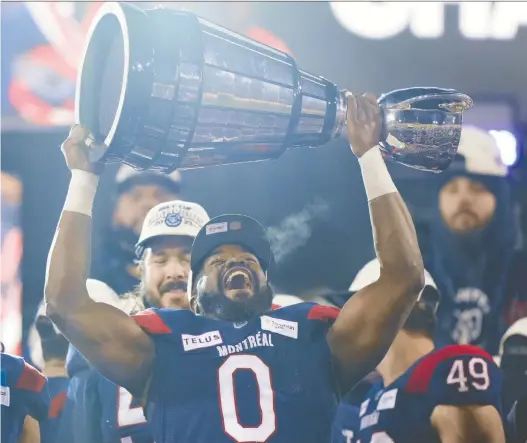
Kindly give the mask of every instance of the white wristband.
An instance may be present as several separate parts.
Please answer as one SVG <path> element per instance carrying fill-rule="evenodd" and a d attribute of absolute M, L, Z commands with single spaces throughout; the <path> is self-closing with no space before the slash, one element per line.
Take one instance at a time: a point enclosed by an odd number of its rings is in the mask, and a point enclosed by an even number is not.
<path fill-rule="evenodd" d="M 364 154 L 358 159 L 361 170 L 367 198 L 370 201 L 385 194 L 397 192 L 397 189 L 389 173 L 381 153 L 379 146 L 375 146 Z"/>
<path fill-rule="evenodd" d="M 91 217 L 92 213 L 93 204 L 98 184 L 99 177 L 93 173 L 82 170 L 75 169 L 72 170 L 70 182 L 63 210 L 87 215 Z"/>

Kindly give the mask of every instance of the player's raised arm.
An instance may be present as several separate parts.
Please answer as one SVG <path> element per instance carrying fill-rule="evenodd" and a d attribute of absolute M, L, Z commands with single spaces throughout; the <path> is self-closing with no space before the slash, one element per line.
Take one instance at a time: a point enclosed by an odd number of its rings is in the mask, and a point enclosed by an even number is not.
<path fill-rule="evenodd" d="M 49 255 L 45 287 L 46 313 L 66 337 L 104 376 L 135 394 L 142 394 L 145 383 L 148 377 L 154 353 L 154 345 L 148 335 L 127 315 L 118 309 L 106 304 L 94 302 L 89 296 L 86 287 L 91 261 L 91 233 L 92 227 L 91 214 L 93 202 L 98 182 L 98 177 L 88 159 L 86 141 L 88 134 L 87 130 L 80 126 L 75 126 L 62 146 L 63 153 L 72 175 L 66 200 Z"/>
<path fill-rule="evenodd" d="M 347 131 L 352 150 L 359 160 L 369 205 L 376 254 L 381 266 L 380 279 L 359 291 L 345 304 L 328 334 L 328 343 L 347 384 L 357 382 L 374 368 L 382 359 L 412 308 L 424 284 L 424 269 L 413 222 L 405 204 L 392 181 L 377 145 L 381 129 L 381 113 L 375 97 L 369 93 L 362 96 L 348 96 Z"/>

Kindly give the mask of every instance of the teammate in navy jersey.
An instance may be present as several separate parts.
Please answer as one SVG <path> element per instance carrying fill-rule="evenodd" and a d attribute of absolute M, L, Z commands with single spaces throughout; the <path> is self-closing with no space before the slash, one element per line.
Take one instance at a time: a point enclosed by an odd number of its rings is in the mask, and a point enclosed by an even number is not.
<path fill-rule="evenodd" d="M 495 359 L 499 364 L 503 374 L 504 379 L 502 397 L 503 416 L 504 418 L 507 441 L 511 443 L 525 443 L 527 440 L 527 398 L 527 317 L 517 320 L 514 324 L 510 326 L 501 339 L 499 355 Z"/>
<path fill-rule="evenodd" d="M 511 409 L 508 413 L 506 419 L 506 426 L 508 427 L 507 442 L 512 443 L 525 443 L 527 440 L 527 424 L 526 420 L 527 414 L 527 396 L 524 396 L 515 401 Z"/>
<path fill-rule="evenodd" d="M 366 377 L 342 398 L 337 408 L 336 414 L 333 421 L 332 430 L 331 443 L 353 443 L 359 427 L 359 414 L 360 406 L 364 398 L 374 384 L 379 382 L 380 377 L 378 373 L 374 372 Z M 349 298 L 349 292 L 346 297 Z"/>
<path fill-rule="evenodd" d="M 40 422 L 40 427 L 41 443 L 56 443 L 60 417 L 66 400 L 66 393 L 68 388 L 69 380 L 66 373 L 66 355 L 68 347 L 68 343 L 64 336 L 57 331 L 51 321 L 43 313 L 39 308 L 35 322 L 36 331 L 39 335 L 44 363 L 42 370 L 43 375 L 47 377 L 48 381 L 48 387 L 50 398 L 50 408 L 48 413 L 48 417 Z"/>
<path fill-rule="evenodd" d="M 4 353 L 2 344 L 2 351 L 0 355 L 1 381 L 1 443 L 40 443 L 40 433 L 38 421 L 45 420 L 49 411 L 50 400 L 46 378 L 35 368 L 25 362 L 23 358 Z"/>
<path fill-rule="evenodd" d="M 89 443 L 93 442 L 98 443 L 102 442 L 100 414 L 101 407 L 97 391 L 99 374 L 95 371 L 78 351 L 70 347 L 67 357 L 67 369 L 69 380 L 66 400 L 59 423 L 59 427 L 56 438 L 56 443 Z"/>
<path fill-rule="evenodd" d="M 62 417 L 56 443 L 152 443 L 153 440 L 147 427 L 142 408 L 136 409 L 131 408 L 136 402 L 126 390 L 109 381 L 99 374 L 74 347 L 70 346 L 67 358 L 67 370 L 70 380 L 65 411 Z M 107 284 L 90 278 L 87 282 L 88 293 L 99 303 L 107 303 L 127 313 L 132 313 L 145 309 L 141 298 L 134 294 L 126 294 L 119 297 Z M 119 396 L 131 399 L 128 404 L 119 400 Z"/>
<path fill-rule="evenodd" d="M 189 261 L 191 242 L 203 224 L 209 220 L 208 214 L 201 206 L 191 202 L 173 201 L 157 205 L 149 211 L 145 218 L 138 245 L 140 258 L 145 247 L 153 245 L 161 252 L 163 240 L 171 239 L 167 242 L 174 248 L 174 241 L 180 241 L 180 252 L 164 263 L 158 260 L 158 270 L 168 276 L 172 275 L 162 287 L 160 291 L 150 291 L 148 286 L 143 285 L 134 293 L 119 296 L 104 283 L 92 279 L 88 280 L 88 290 L 92 299 L 110 304 L 128 314 L 132 314 L 144 309 L 143 299 L 153 306 L 177 309 L 190 309 L 187 294 L 187 283 L 190 266 Z M 147 426 L 140 400 L 136 399 L 125 389 L 114 384 L 102 376 L 72 347 L 69 354 L 68 371 L 72 379 L 70 391 L 71 422 L 75 423 L 74 429 L 84 429 L 73 437 L 65 434 L 58 443 L 68 443 L 68 438 L 74 438 L 76 443 L 152 443 L 153 439 Z M 177 223 L 157 223 L 168 209 L 172 211 L 186 210 L 197 223 L 191 226 Z"/>
<path fill-rule="evenodd" d="M 433 336 L 436 323 L 435 316 L 439 303 L 439 293 L 430 275 L 425 271 L 425 288 L 405 324 L 388 352 L 376 369 L 383 379 L 371 389 L 360 405 L 358 417 L 348 418 L 353 427 L 353 443 L 419 443 L 423 442 L 460 443 L 504 443 L 505 439 L 500 415 L 502 376 L 492 357 L 480 348 L 469 345 L 456 345 L 434 350 Z M 359 272 L 351 290 L 357 290 L 377 278 L 379 271 L 379 264 L 375 259 Z"/>
<path fill-rule="evenodd" d="M 355 295 L 341 310 L 305 303 L 271 311 L 273 292 L 266 277 L 271 258 L 270 243 L 264 228 L 250 217 L 238 215 L 220 216 L 210 221 L 201 229 L 192 246 L 189 294 L 192 311 L 152 309 L 132 319 L 118 309 L 92 301 L 85 290 L 89 261 L 92 204 L 97 186 L 99 167 L 88 163 L 88 131 L 80 126 L 74 127 L 63 146 L 66 161 L 72 172 L 72 181 L 50 254 L 45 293 L 49 315 L 73 345 L 107 378 L 143 400 L 151 432 L 157 443 L 187 442 L 200 443 L 217 442 L 318 443 L 329 440 L 338 389 L 353 385 L 371 371 L 383 357 L 414 304 L 423 286 L 423 266 L 412 220 L 402 199 L 391 179 L 378 146 L 381 129 L 381 112 L 374 95 L 355 96 L 350 94 L 348 101 L 347 131 L 352 151 L 359 158 L 375 236 L 375 248 L 384 268 L 379 279 Z M 158 271 L 173 255 L 173 247 L 163 240 L 163 248 L 146 247 L 143 256 L 142 283 L 157 292 L 167 282 Z M 194 223 L 188 211 L 167 211 L 153 222 L 156 226 Z"/>

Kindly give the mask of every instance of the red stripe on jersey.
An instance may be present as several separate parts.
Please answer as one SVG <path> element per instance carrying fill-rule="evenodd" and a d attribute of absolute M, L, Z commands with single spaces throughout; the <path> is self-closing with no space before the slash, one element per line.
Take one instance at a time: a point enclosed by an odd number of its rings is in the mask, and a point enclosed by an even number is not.
<path fill-rule="evenodd" d="M 338 308 L 329 306 L 319 305 L 315 305 L 309 310 L 308 315 L 308 319 L 326 321 L 334 321 L 337 317 L 340 311 Z"/>
<path fill-rule="evenodd" d="M 280 309 L 282 306 L 276 304 L 272 304 L 271 309 L 272 310 Z"/>
<path fill-rule="evenodd" d="M 472 355 L 482 357 L 487 359 L 493 361 L 492 357 L 485 351 L 477 346 L 469 345 L 451 345 L 434 352 L 425 357 L 414 369 L 410 378 L 405 388 L 405 392 L 418 393 L 426 393 L 435 370 L 439 364 L 446 360 L 457 356 Z"/>
<path fill-rule="evenodd" d="M 155 311 L 147 309 L 135 315 L 131 316 L 142 329 L 151 334 L 168 334 L 172 332 L 171 328 L 169 327 Z"/>
<path fill-rule="evenodd" d="M 67 393 L 63 392 L 54 397 L 51 401 L 50 408 L 48 416 L 48 418 L 57 418 L 64 406 L 67 397 Z"/>
<path fill-rule="evenodd" d="M 18 389 L 20 389 L 39 393 L 43 388 L 47 381 L 45 377 L 36 369 L 30 365 L 24 362 L 24 367 L 15 387 Z"/>

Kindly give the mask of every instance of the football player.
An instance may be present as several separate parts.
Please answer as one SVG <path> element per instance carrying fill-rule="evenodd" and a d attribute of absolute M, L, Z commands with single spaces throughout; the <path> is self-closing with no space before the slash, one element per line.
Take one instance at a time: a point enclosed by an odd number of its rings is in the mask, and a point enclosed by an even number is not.
<path fill-rule="evenodd" d="M 50 407 L 47 419 L 40 422 L 41 443 L 56 443 L 56 439 L 60 418 L 66 399 L 66 393 L 68 388 L 69 380 L 66 373 L 66 356 L 68 348 L 68 343 L 64 336 L 57 331 L 51 321 L 43 313 L 43 309 L 39 309 L 35 322 L 35 328 L 39 335 L 44 363 L 42 371 L 43 375 L 48 379 L 48 386 L 50 398 Z"/>
<path fill-rule="evenodd" d="M 150 428 L 157 443 L 186 442 L 221 442 L 318 443 L 330 439 L 332 418 L 336 407 L 337 384 L 342 388 L 353 385 L 371 371 L 382 358 L 411 310 L 424 283 L 423 265 L 411 217 L 387 170 L 378 143 L 382 125 L 381 112 L 374 95 L 354 96 L 348 96 L 347 131 L 352 150 L 359 159 L 372 219 L 376 251 L 383 266 L 379 279 L 355 295 L 341 310 L 305 302 L 271 311 L 273 292 L 267 280 L 267 270 L 271 261 L 270 243 L 263 227 L 251 217 L 236 215 L 221 216 L 211 220 L 201 229 L 192 246 L 189 290 L 191 310 L 150 309 L 132 319 L 118 309 L 93 301 L 85 291 L 90 259 L 91 212 L 98 181 L 99 166 L 90 164 L 87 152 L 96 143 L 82 126 L 74 126 L 62 149 L 73 176 L 50 255 L 45 292 L 48 314 L 73 345 L 106 377 L 142 399 Z M 156 272 L 172 256 L 167 252 L 161 255 L 153 245 L 145 250 L 143 279 Z M 157 223 L 192 223 L 183 212 L 167 212 Z"/>
<path fill-rule="evenodd" d="M 151 306 L 175 309 L 190 309 L 187 294 L 187 282 L 190 269 L 190 250 L 193 239 L 209 218 L 204 208 L 195 203 L 178 200 L 159 204 L 152 208 L 146 215 L 137 245 L 139 268 L 143 268 L 144 253 L 146 248 L 154 248 L 156 265 L 143 280 L 134 294 L 126 294 L 120 297 L 104 283 L 90 279 L 88 288 L 93 300 L 110 304 L 128 314 L 132 314 L 144 309 L 143 300 Z M 76 409 L 74 421 L 76 428 L 85 430 L 74 436 L 76 443 L 152 443 L 152 437 L 146 425 L 146 420 L 139 400 L 134 398 L 127 390 L 114 384 L 96 372 L 76 350 L 71 350 L 68 361 L 68 371 L 73 380 L 70 389 L 70 396 L 76 400 L 72 406 Z M 183 215 L 166 219 L 166 212 Z M 67 443 L 69 436 L 63 434 L 59 443 Z M 193 224 L 185 223 L 185 217 L 194 220 Z"/>
<path fill-rule="evenodd" d="M 359 425 L 359 418 L 360 404 L 373 385 L 378 382 L 380 377 L 376 372 L 372 372 L 360 382 L 344 396 L 338 406 L 336 414 L 333 421 L 331 443 L 351 443 L 355 442 L 354 436 L 356 436 Z M 349 298 L 349 292 L 345 298 Z M 345 294 L 340 295 L 345 296 Z"/>
<path fill-rule="evenodd" d="M 527 318 L 518 319 L 513 325 L 512 324 L 501 339 L 499 356 L 497 360 L 503 373 L 504 383 L 502 398 L 503 413 L 505 420 L 505 427 L 508 441 L 512 443 L 525 443 L 527 440 L 527 398 Z"/>
<path fill-rule="evenodd" d="M 527 396 L 523 396 L 516 400 L 506 417 L 508 430 L 507 438 L 507 442 L 514 443 L 525 443 L 527 440 L 527 424 L 526 420 L 527 414 Z"/>
<path fill-rule="evenodd" d="M 40 431 L 38 422 L 47 419 L 50 402 L 47 380 L 37 369 L 25 362 L 23 358 L 4 353 L 3 346 L 0 354 L 1 380 L 1 443 L 40 443 Z"/>
<path fill-rule="evenodd" d="M 124 395 L 131 396 L 128 392 L 101 376 L 74 347 L 69 348 L 67 360 L 67 371 L 70 378 L 68 389 L 68 397 L 65 407 L 65 411 L 61 418 L 59 430 L 55 443 L 152 443 L 152 438 L 146 426 L 146 420 L 140 408 L 139 411 L 141 416 L 137 417 L 137 410 L 131 411 L 129 405 L 123 406 L 118 399 Z M 92 299 L 99 303 L 105 303 L 123 311 L 128 314 L 144 309 L 143 300 L 136 294 L 126 294 L 120 297 L 106 284 L 98 280 L 88 279 L 87 284 L 87 289 Z M 133 423 L 128 422 L 126 426 L 119 426 L 123 419 L 129 419 L 130 412 L 134 412 L 135 419 Z"/>
<path fill-rule="evenodd" d="M 354 440 L 345 440 L 341 437 L 341 442 L 368 443 L 411 443 L 430 442 L 453 443 L 505 443 L 505 437 L 500 415 L 502 375 L 491 356 L 481 349 L 471 345 L 454 345 L 439 349 L 434 349 L 433 336 L 436 324 L 435 314 L 439 304 L 439 294 L 436 286 L 430 275 L 425 271 L 425 287 L 403 327 L 386 355 L 376 369 L 383 379 L 369 391 L 360 406 L 358 417 L 348 418 Z M 360 271 L 350 289 L 352 293 L 359 290 L 378 278 L 380 270 L 379 261 L 373 260 Z"/>

